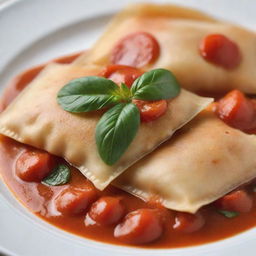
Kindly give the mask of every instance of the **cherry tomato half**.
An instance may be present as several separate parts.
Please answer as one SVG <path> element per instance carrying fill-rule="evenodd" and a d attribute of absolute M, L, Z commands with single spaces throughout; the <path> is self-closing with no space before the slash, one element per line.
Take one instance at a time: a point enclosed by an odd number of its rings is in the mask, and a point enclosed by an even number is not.
<path fill-rule="evenodd" d="M 138 107 L 140 111 L 141 121 L 145 122 L 149 122 L 153 121 L 157 119 L 166 113 L 168 105 L 167 101 L 166 100 L 152 101 L 134 100 L 133 99 L 133 103 Z"/>
<path fill-rule="evenodd" d="M 62 213 L 64 215 L 71 215 L 69 216 L 77 215 L 81 215 L 86 213 L 89 207 L 97 198 L 97 192 L 95 188 L 91 186 L 80 188 L 70 186 L 66 189 L 65 189 L 56 197 L 55 202 L 56 207 L 58 211 Z"/>
<path fill-rule="evenodd" d="M 46 152 L 40 150 L 35 149 L 31 150 L 27 150 L 22 153 L 17 160 L 15 168 L 16 168 L 16 175 L 21 179 L 28 182 L 41 182 L 53 169 L 55 164 L 55 160 L 53 156 Z"/>
<path fill-rule="evenodd" d="M 121 200 L 121 198 L 117 197 L 105 196 L 100 198 L 95 202 L 94 202 L 90 209 L 88 213 L 89 217 L 93 220 L 98 224 L 106 226 L 106 225 L 110 225 L 118 223 L 118 222 L 125 214 L 125 208 Z"/>
<path fill-rule="evenodd" d="M 140 244 L 149 243 L 157 239 L 162 235 L 164 230 L 163 227 L 162 218 L 159 211 L 155 209 L 140 209 L 135 211 L 131 212 L 125 217 L 124 221 L 117 225 L 114 231 L 114 236 L 119 239 L 127 243 L 136 244 Z"/>
<path fill-rule="evenodd" d="M 235 68 L 240 64 L 241 60 L 241 54 L 238 45 L 225 36 L 220 34 L 211 34 L 207 36 L 201 41 L 199 49 L 201 54 L 204 59 L 216 65 L 222 66 L 223 67 L 227 69 L 231 69 Z"/>
<path fill-rule="evenodd" d="M 229 92 L 226 96 L 219 101 L 216 110 L 217 116 L 229 125 L 235 128 L 245 131 L 251 130 L 256 128 L 256 107 L 250 99 L 247 99 L 243 93 L 237 90 L 232 90 L 234 91 Z"/>
<path fill-rule="evenodd" d="M 99 75 L 112 80 L 113 81 L 117 84 L 125 83 L 129 88 L 130 88 L 133 83 L 137 78 L 143 74 L 143 72 L 136 68 L 128 66 L 122 65 L 110 65 L 108 66 L 102 70 Z"/>
<path fill-rule="evenodd" d="M 118 64 L 130 66 L 139 68 L 147 65 L 154 62 L 158 57 L 160 53 L 160 48 L 158 43 L 154 36 L 148 33 L 144 32 L 137 32 L 128 35 L 120 40 L 114 47 L 112 51 L 110 60 L 114 64 Z"/>
<path fill-rule="evenodd" d="M 217 200 L 215 203 L 216 207 L 217 207 L 223 210 L 241 212 L 239 213 L 248 212 L 251 210 L 253 203 L 253 201 L 246 191 L 242 190 L 238 190 L 230 193 Z"/>
<path fill-rule="evenodd" d="M 182 212 L 177 212 L 175 219 L 175 224 L 173 225 L 173 229 L 182 232 L 187 233 L 191 233 L 197 231 L 203 227 L 205 223 L 205 221 L 203 217 L 200 213 L 193 214 Z"/>

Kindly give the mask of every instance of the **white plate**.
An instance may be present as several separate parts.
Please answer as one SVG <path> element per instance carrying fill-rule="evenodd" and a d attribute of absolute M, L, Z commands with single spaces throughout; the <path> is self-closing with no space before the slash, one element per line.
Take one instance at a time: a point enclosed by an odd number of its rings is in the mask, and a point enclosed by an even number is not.
<path fill-rule="evenodd" d="M 58 56 L 89 48 L 103 30 L 106 23 L 114 13 L 126 4 L 135 1 L 131 0 L 45 0 L 27 0 L 20 1 L 0 0 L 0 88 L 3 88 L 7 81 L 14 75 L 26 68 L 43 62 Z M 64 232 L 40 220 L 17 203 L 5 186 L 0 180 L 0 251 L 10 255 L 27 256 L 78 256 L 82 255 L 91 256 L 149 255 L 202 256 L 218 256 L 255 255 L 256 229 L 252 229 L 240 235 L 222 241 L 201 246 L 170 250 L 148 250 L 108 245 L 84 239 Z M 256 2 L 251 0 L 174 0 L 169 2 L 173 2 L 202 9 L 212 14 L 244 25 L 251 28 L 256 28 Z M 168 1 L 153 1 L 157 2 L 166 2 Z"/>

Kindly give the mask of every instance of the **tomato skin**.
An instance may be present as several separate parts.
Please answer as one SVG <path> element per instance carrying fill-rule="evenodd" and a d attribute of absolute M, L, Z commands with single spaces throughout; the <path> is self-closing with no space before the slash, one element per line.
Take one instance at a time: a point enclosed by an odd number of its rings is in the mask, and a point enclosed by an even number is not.
<path fill-rule="evenodd" d="M 115 237 L 127 243 L 134 244 L 143 244 L 152 242 L 158 239 L 164 232 L 162 220 L 159 210 L 153 209 L 141 209 L 134 211 L 127 214 L 123 221 L 115 227 L 114 234 Z"/>
<path fill-rule="evenodd" d="M 175 224 L 173 225 L 173 229 L 177 231 L 187 233 L 191 233 L 197 231 L 203 227 L 205 223 L 205 221 L 203 217 L 200 213 L 193 214 L 182 212 L 177 212 L 175 219 Z"/>
<path fill-rule="evenodd" d="M 64 215 L 73 216 L 82 215 L 86 213 L 89 207 L 97 198 L 98 197 L 97 192 L 95 188 L 91 186 L 81 188 L 73 187 L 72 188 L 71 186 L 66 189 L 65 189 L 56 197 L 54 203 L 55 201 L 56 208 L 58 211 Z"/>
<path fill-rule="evenodd" d="M 220 34 L 211 34 L 207 36 L 201 41 L 200 46 L 201 47 L 199 47 L 201 55 L 204 59 L 216 65 L 222 66 L 223 67 L 227 69 L 231 69 L 235 68 L 240 64 L 241 60 L 241 55 L 240 50 L 237 44 L 225 36 Z"/>
<path fill-rule="evenodd" d="M 168 105 L 167 101 L 166 100 L 152 101 L 134 100 L 133 99 L 133 103 L 139 108 L 140 112 L 141 121 L 144 122 L 149 122 L 153 121 L 157 119 L 166 113 Z"/>
<path fill-rule="evenodd" d="M 46 152 L 40 150 L 34 149 L 32 150 L 27 150 L 22 153 L 19 157 L 16 162 L 15 168 L 16 174 L 18 177 L 24 181 L 29 182 L 40 182 L 52 171 L 55 164 L 55 160 L 53 156 Z"/>
<path fill-rule="evenodd" d="M 253 204 L 253 200 L 252 199 L 246 191 L 242 190 L 236 190 L 238 191 L 234 191 L 224 196 L 216 201 L 215 204 L 216 207 L 222 209 L 220 210 L 234 211 L 238 212 L 243 213 L 249 212 L 252 208 Z"/>
<path fill-rule="evenodd" d="M 237 90 L 234 90 L 230 92 L 224 97 L 219 101 L 216 109 L 216 113 L 220 119 L 221 119 L 229 125 L 233 127 L 244 131 L 248 131 L 256 128 L 256 106 L 251 100 L 247 99 L 243 93 Z"/>
<path fill-rule="evenodd" d="M 144 73 L 140 70 L 136 68 L 128 66 L 122 65 L 109 65 L 102 70 L 99 75 L 112 80 L 113 81 L 117 84 L 125 83 L 129 88 L 130 88 L 135 80 L 143 74 Z"/>
<path fill-rule="evenodd" d="M 125 215 L 125 208 L 122 202 L 121 198 L 117 197 L 105 196 L 103 196 L 93 203 L 88 214 L 90 218 L 98 224 L 101 225 L 105 226 L 115 224 Z"/>
<path fill-rule="evenodd" d="M 144 32 L 137 32 L 130 34 L 125 37 L 120 39 L 118 43 L 113 48 L 110 59 L 111 63 L 125 65 L 140 68 L 152 63 L 159 57 L 160 51 L 160 47 L 157 41 L 154 36 L 148 33 Z"/>

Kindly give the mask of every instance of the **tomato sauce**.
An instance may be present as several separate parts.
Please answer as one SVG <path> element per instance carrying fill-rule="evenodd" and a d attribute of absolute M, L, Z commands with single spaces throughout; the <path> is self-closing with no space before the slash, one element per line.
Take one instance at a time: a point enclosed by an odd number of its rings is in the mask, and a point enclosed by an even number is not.
<path fill-rule="evenodd" d="M 60 186 L 48 186 L 44 185 L 39 182 L 26 182 L 20 179 L 16 174 L 15 165 L 17 159 L 24 151 L 32 148 L 4 136 L 0 136 L 0 157 L 1 175 L 4 181 L 20 202 L 31 211 L 39 217 L 55 226 L 72 233 L 87 238 L 113 244 L 128 245 L 114 237 L 114 225 L 105 226 L 93 225 L 85 225 L 85 214 L 77 216 L 66 215 L 59 212 L 55 204 L 55 199 L 66 189 L 70 187 L 82 188 L 92 184 L 76 169 L 71 167 L 71 179 L 68 184 Z M 159 209 L 165 213 L 163 228 L 164 232 L 159 239 L 151 243 L 140 246 L 146 248 L 169 248 L 182 247 L 202 244 L 215 241 L 229 237 L 251 228 L 256 225 L 256 212 L 255 191 L 254 193 L 252 183 L 244 188 L 252 199 L 252 207 L 249 212 L 240 213 L 236 218 L 227 218 L 218 213 L 214 204 L 204 207 L 199 211 L 200 217 L 204 218 L 204 225 L 196 225 L 201 228 L 191 233 L 182 232 L 177 226 L 176 220 L 177 212 L 164 209 L 153 201 L 147 203 L 133 196 L 114 187 L 110 186 L 105 190 L 101 192 L 97 191 L 98 197 L 108 196 L 120 197 L 125 206 L 126 213 L 144 208 L 155 208 Z M 46 65 L 43 65 L 27 70 L 13 80 L 5 92 L 2 101 L 2 109 L 4 109 L 17 95 L 40 71 Z M 69 63 L 80 54 L 75 55 L 53 60 L 62 63 Z M 183 226 L 192 225 L 184 221 Z M 176 229 L 172 227 L 176 225 Z"/>

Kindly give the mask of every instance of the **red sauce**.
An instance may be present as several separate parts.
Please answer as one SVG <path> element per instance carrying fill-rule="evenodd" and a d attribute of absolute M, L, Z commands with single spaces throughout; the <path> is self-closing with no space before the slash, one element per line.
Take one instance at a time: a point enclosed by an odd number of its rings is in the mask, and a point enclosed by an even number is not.
<path fill-rule="evenodd" d="M 4 181 L 20 202 L 39 217 L 52 224 L 64 230 L 86 238 L 109 243 L 127 245 L 119 239 L 114 237 L 114 225 L 107 226 L 91 225 L 85 226 L 85 213 L 77 215 L 63 214 L 59 212 L 55 203 L 58 196 L 64 191 L 73 187 L 80 188 L 88 187 L 93 185 L 77 170 L 71 167 L 71 180 L 67 185 L 59 186 L 46 186 L 40 183 L 34 182 L 26 182 L 20 179 L 16 174 L 15 166 L 16 160 L 20 155 L 24 151 L 31 147 L 24 145 L 4 136 L 0 136 L 0 158 L 1 174 Z M 97 197 L 121 197 L 127 213 L 143 208 L 157 208 L 165 212 L 163 227 L 164 232 L 157 241 L 142 246 L 146 248 L 172 248 L 203 244 L 226 238 L 246 230 L 256 225 L 256 205 L 254 192 L 252 190 L 252 185 L 247 185 L 245 189 L 252 199 L 252 206 L 249 212 L 240 213 L 237 217 L 228 219 L 217 212 L 214 205 L 209 205 L 203 208 L 199 211 L 200 217 L 204 218 L 204 222 L 196 220 L 195 223 L 187 222 L 191 217 L 179 221 L 186 229 L 191 231 L 191 224 L 193 232 L 182 232 L 182 228 L 177 228 L 177 219 L 179 216 L 176 212 L 164 209 L 160 206 L 151 202 L 146 203 L 137 198 L 118 189 L 110 186 L 103 192 L 97 191 Z M 14 79 L 6 91 L 3 101 L 3 107 L 7 106 L 16 96 L 36 75 L 43 67 L 43 65 L 24 72 Z M 67 62 L 70 61 L 77 56 L 71 56 Z M 64 62 L 68 59 L 64 58 L 58 60 Z"/>

